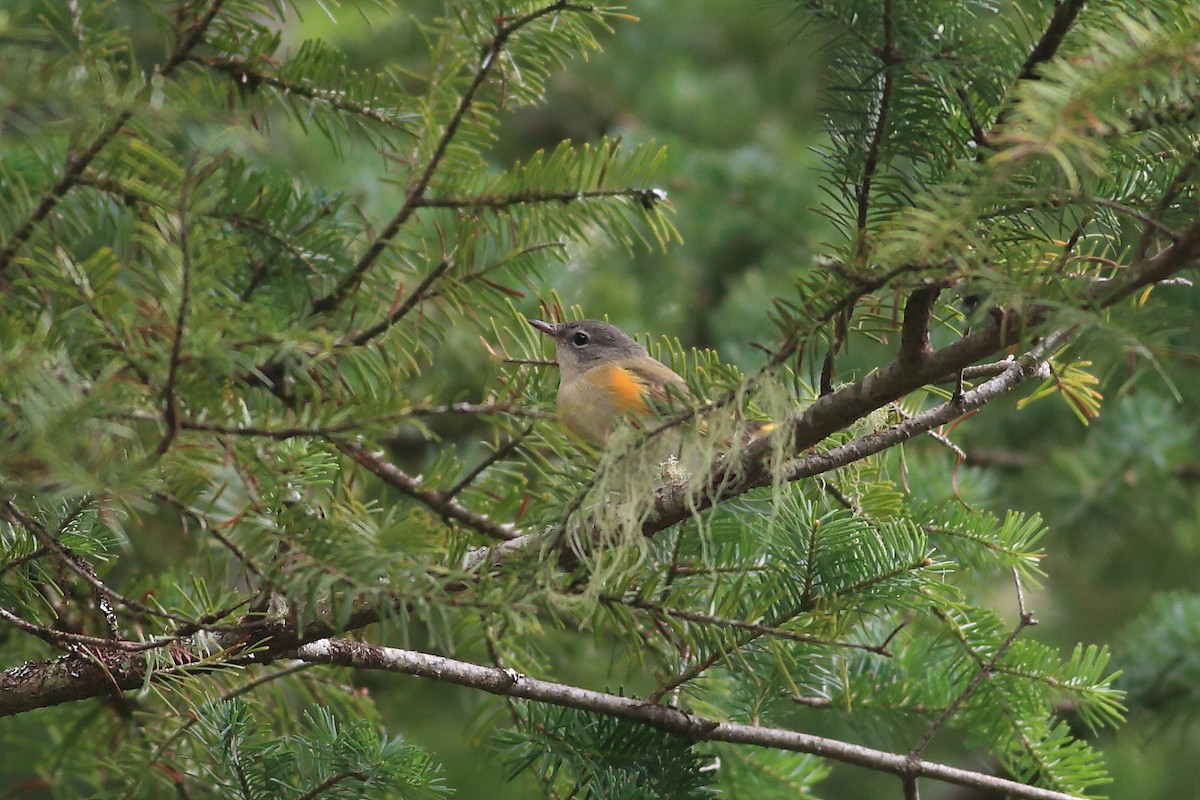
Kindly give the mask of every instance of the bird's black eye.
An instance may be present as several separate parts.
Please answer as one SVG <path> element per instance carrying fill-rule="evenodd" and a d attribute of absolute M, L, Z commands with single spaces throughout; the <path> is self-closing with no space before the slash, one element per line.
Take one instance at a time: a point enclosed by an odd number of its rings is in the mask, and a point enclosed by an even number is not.
<path fill-rule="evenodd" d="M 572 337 L 572 342 L 575 346 L 580 347 L 584 346 L 589 342 L 589 338 L 587 334 L 581 331 L 578 331 Z"/>

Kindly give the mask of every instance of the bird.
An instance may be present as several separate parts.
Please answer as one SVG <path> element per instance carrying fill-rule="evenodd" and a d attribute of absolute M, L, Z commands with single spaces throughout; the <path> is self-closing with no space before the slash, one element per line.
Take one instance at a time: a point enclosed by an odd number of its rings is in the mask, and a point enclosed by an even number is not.
<path fill-rule="evenodd" d="M 553 323 L 535 319 L 526 319 L 530 325 L 553 340 L 560 377 L 556 406 L 560 422 L 577 437 L 594 445 L 604 446 L 620 419 L 653 417 L 675 406 L 685 406 L 692 394 L 685 380 L 665 364 L 653 358 L 644 347 L 614 325 L 598 320 L 579 320 Z"/>

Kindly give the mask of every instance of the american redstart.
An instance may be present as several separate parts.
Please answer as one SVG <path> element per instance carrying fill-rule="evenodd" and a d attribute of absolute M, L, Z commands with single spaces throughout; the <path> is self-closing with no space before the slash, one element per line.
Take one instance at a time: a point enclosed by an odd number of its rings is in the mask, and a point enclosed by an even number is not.
<path fill-rule="evenodd" d="M 550 323 L 539 320 L 528 320 L 529 324 L 553 339 L 560 372 L 557 406 L 559 418 L 563 425 L 580 438 L 603 446 L 620 417 L 648 417 L 691 395 L 685 380 L 667 366 L 650 356 L 645 348 L 615 326 L 601 321 L 589 320 Z"/>
<path fill-rule="evenodd" d="M 600 445 L 606 442 L 618 420 L 624 417 L 647 417 L 686 407 L 691 392 L 685 380 L 666 365 L 650 356 L 645 348 L 615 326 L 601 321 L 587 320 L 553 323 L 530 319 L 529 324 L 553 339 L 560 373 L 560 382 L 557 395 L 557 411 L 562 424 L 581 439 Z M 774 426 L 758 422 L 746 430 L 751 435 L 763 433 Z"/>

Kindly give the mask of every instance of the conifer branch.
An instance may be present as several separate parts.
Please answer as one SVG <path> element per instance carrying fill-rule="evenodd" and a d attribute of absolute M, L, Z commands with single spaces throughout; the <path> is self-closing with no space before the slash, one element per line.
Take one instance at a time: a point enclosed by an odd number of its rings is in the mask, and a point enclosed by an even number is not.
<path fill-rule="evenodd" d="M 184 637 L 203 630 L 212 633 L 237 633 L 253 630 L 259 625 L 255 621 L 232 624 L 217 624 L 246 604 L 246 600 L 240 600 L 224 608 L 198 618 L 188 617 L 155 608 L 114 590 L 99 578 L 91 564 L 64 544 L 40 523 L 10 499 L 0 506 L 0 518 L 29 532 L 42 545 L 38 552 L 55 555 L 64 565 L 87 583 L 97 599 L 97 605 L 111 628 L 117 628 L 114 603 L 128 609 L 140 620 L 159 619 L 175 623 L 178 627 L 173 635 L 156 637 L 143 642 L 131 641 L 117 642 L 116 646 L 122 649 L 137 651 L 152 649 L 169 645 Z M 75 515 L 82 512 L 85 504 L 80 504 L 79 508 L 60 525 L 60 532 L 68 526 Z M 93 641 L 91 637 L 77 640 L 82 643 L 93 644 L 118 640 L 118 635 L 107 639 Z"/>
<path fill-rule="evenodd" d="M 152 389 L 154 385 L 149 373 L 138 361 L 125 339 L 103 312 L 97 303 L 94 293 L 88 285 L 84 276 L 77 274 L 77 270 L 69 270 L 68 279 L 74 287 L 90 313 L 108 337 L 112 346 L 121 354 L 127 366 L 145 387 Z"/>
<path fill-rule="evenodd" d="M 377 122 L 410 136 L 414 135 L 412 131 L 396 119 L 394 115 L 373 107 L 349 100 L 340 92 L 315 86 L 305 82 L 289 81 L 258 69 L 242 59 L 193 56 L 188 60 L 230 77 L 239 89 L 261 85 L 269 86 L 287 95 L 291 95 L 326 104 L 331 108 Z"/>
<path fill-rule="evenodd" d="M 271 229 L 267 220 L 235 212 L 231 213 L 216 209 L 192 212 L 206 218 L 220 221 L 239 231 L 248 231 L 285 252 L 298 263 L 304 265 L 309 272 L 317 272 L 308 253 L 289 238 Z M 98 174 L 88 169 L 79 178 L 77 185 L 88 187 L 120 199 L 123 203 L 139 203 L 158 209 L 165 208 L 161 200 L 148 195 L 142 188 L 107 175 Z M 256 262 L 251 279 L 238 298 L 246 303 L 265 278 L 271 264 L 267 258 Z M 293 236 L 301 233 L 312 224 L 312 220 L 298 230 L 288 232 Z"/>
<path fill-rule="evenodd" d="M 194 624 L 193 620 L 154 609 L 140 602 L 116 592 L 100 580 L 91 564 L 63 544 L 41 524 L 11 500 L 6 500 L 0 510 L 0 517 L 29 532 L 38 541 L 45 552 L 54 554 L 64 565 L 87 583 L 98 599 L 108 603 L 115 602 L 146 618 L 160 617 L 181 623 Z"/>
<path fill-rule="evenodd" d="M 623 606 L 647 612 L 651 614 L 719 628 L 724 628 L 753 633 L 756 637 L 771 637 L 821 646 L 858 650 L 888 657 L 892 655 L 884 646 L 826 639 L 782 628 L 777 624 L 757 623 L 674 608 L 643 599 L 601 594 L 599 600 L 606 604 Z"/>
<path fill-rule="evenodd" d="M 1114 210 L 1145 223 L 1147 229 L 1161 233 L 1168 237 L 1173 242 L 1178 240 L 1179 234 L 1167 226 L 1159 219 L 1141 210 L 1115 200 L 1103 197 L 1096 197 L 1093 202 L 1098 206 Z"/>
<path fill-rule="evenodd" d="M 348 343 L 357 346 L 362 346 L 386 331 L 401 319 L 426 298 L 431 288 L 452 266 L 452 261 L 448 258 L 444 258 L 433 267 L 403 301 L 382 320 L 362 331 L 348 337 Z"/>
<path fill-rule="evenodd" d="M 872 184 L 878 166 L 883 143 L 887 135 L 890 110 L 895 81 L 894 71 L 895 51 L 891 0 L 883 0 L 884 45 L 878 56 L 883 63 L 882 74 L 883 85 L 879 95 L 878 104 L 874 111 L 875 119 L 861 174 L 855 188 L 856 222 L 855 264 L 859 267 L 865 266 L 868 255 L 867 228 L 871 199 Z"/>
<path fill-rule="evenodd" d="M 160 456 L 168 450 L 178 434 L 180 418 L 179 404 L 176 394 L 176 385 L 191 289 L 191 258 L 188 233 L 188 219 L 189 175 L 185 179 L 181 188 L 178 216 L 178 244 L 180 255 L 180 299 L 176 316 L 166 381 L 162 392 L 163 402 L 163 418 L 166 431 L 156 451 Z"/>
<path fill-rule="evenodd" d="M 531 189 L 508 195 L 486 195 L 466 197 L 421 198 L 415 203 L 418 207 L 455 209 L 462 210 L 502 210 L 513 206 L 552 203 L 567 204 L 599 199 L 626 198 L 636 200 L 646 207 L 650 207 L 666 198 L 662 190 L 634 187 L 617 189 L 601 189 L 550 191 Z"/>
<path fill-rule="evenodd" d="M 1171 126 L 1195 121 L 1200 114 L 1200 108 L 1194 96 L 1169 104 L 1164 108 L 1153 109 L 1131 115 L 1128 120 L 1131 132 L 1155 131 L 1166 126 Z"/>
<path fill-rule="evenodd" d="M 1026 609 L 1024 596 L 1019 577 L 1014 568 L 1018 600 L 1020 608 L 1018 623 L 987 661 L 981 664 L 969 682 L 938 716 L 926 731 L 919 742 L 910 752 L 911 757 L 918 759 L 937 734 L 984 680 L 990 679 L 992 673 L 996 670 L 1000 660 L 1008 651 L 1027 627 L 1037 624 L 1037 619 Z"/>
<path fill-rule="evenodd" d="M 262 686 L 304 671 L 311 669 L 316 665 L 305 662 L 293 662 L 278 669 L 264 672 L 222 693 L 219 697 L 222 702 L 226 702 L 249 693 Z M 124 796 L 128 798 L 135 796 L 145 776 L 151 773 L 151 768 L 162 760 L 163 755 L 202 718 L 191 712 L 172 733 L 159 742 L 143 769 L 139 771 L 133 784 Z"/>
<path fill-rule="evenodd" d="M 533 430 L 533 424 L 530 424 L 495 448 L 493 452 L 483 458 L 473 467 L 469 470 L 452 486 L 443 493 L 445 500 L 451 500 L 471 485 L 482 474 L 493 465 L 507 458 L 519 449 L 524 440 Z"/>
<path fill-rule="evenodd" d="M 331 776 L 297 798 L 297 800 L 314 800 L 338 784 L 351 779 L 361 782 L 367 781 L 369 776 L 365 773 L 360 771 L 341 771 Z"/>
<path fill-rule="evenodd" d="M 49 215 L 68 192 L 79 183 L 80 178 L 91 163 L 122 129 L 135 113 L 134 105 L 148 100 L 158 82 L 169 77 L 188 57 L 201 42 L 209 26 L 220 11 L 225 0 L 212 0 L 211 4 L 189 29 L 179 35 L 175 48 L 164 63 L 143 84 L 134 96 L 133 103 L 118 113 L 79 151 L 69 155 L 62 175 L 52 188 L 43 195 L 31 214 L 21 223 L 8 241 L 0 249 L 0 291 L 5 287 L 5 273 L 21 248 L 31 237 L 36 229 Z"/>
<path fill-rule="evenodd" d="M 18 629 L 43 641 L 52 646 L 72 653 L 87 652 L 86 647 L 93 647 L 99 652 L 139 653 L 167 646 L 177 641 L 177 637 L 167 637 L 144 641 L 135 641 L 87 635 L 36 624 L 21 617 L 7 608 L 0 606 L 0 619 Z M 6 684 L 5 678 L 13 670 L 0 673 L 0 689 L 8 691 L 17 691 Z M 20 677 L 30 669 L 29 665 L 13 668 L 20 671 L 16 677 Z M 4 704 L 0 701 L 0 716 L 4 715 L 3 708 Z"/>
<path fill-rule="evenodd" d="M 830 450 L 806 455 L 786 463 L 783 468 L 786 480 L 793 481 L 825 473 L 878 453 L 954 421 L 969 412 L 1035 378 L 1043 379 L 1049 376 L 1049 366 L 1045 361 L 1028 360 L 1014 363 L 1006 372 L 942 404 L 882 430 L 860 437 Z"/>
<path fill-rule="evenodd" d="M 1018 81 L 1035 80 L 1040 79 L 1036 68 L 1054 58 L 1083 8 L 1088 0 L 1055 0 L 1054 12 L 1046 29 L 1027 57 L 1018 76 Z"/>
<path fill-rule="evenodd" d="M 1018 338 L 1020 325 L 1010 323 L 1006 325 L 995 324 L 931 353 L 915 365 L 895 361 L 860 380 L 818 398 L 814 403 L 780 427 L 788 437 L 792 452 L 801 452 L 887 403 L 995 352 Z M 643 533 L 651 535 L 719 502 L 771 482 L 763 463 L 772 446 L 770 436 L 750 443 L 737 463 L 718 465 L 713 476 L 698 493 L 686 486 L 667 486 L 656 491 L 653 510 L 643 526 Z M 825 472 L 905 440 L 918 433 L 923 414 L 897 427 L 898 438 L 889 443 L 877 438 L 865 447 L 859 439 L 859 451 L 851 452 L 844 447 L 803 457 L 787 468 L 786 479 L 795 480 Z M 950 422 L 965 411 L 943 406 L 941 412 Z M 981 392 L 990 382 L 973 390 L 983 403 L 992 398 Z"/>
<path fill-rule="evenodd" d="M 1104 780 L 1094 753 L 1059 727 L 1040 739 L 1050 697 L 1071 691 L 1086 721 L 1116 721 L 1122 709 L 1101 647 L 1063 659 L 994 625 L 977 638 L 963 626 L 953 674 L 920 681 L 929 663 L 919 647 L 884 676 L 857 673 L 847 696 L 926 715 L 933 727 L 912 752 L 897 755 L 756 724 L 733 726 L 657 705 L 718 664 L 725 680 L 767 702 L 783 695 L 772 677 L 808 686 L 823 666 L 796 662 L 799 673 L 760 672 L 756 645 L 792 643 L 869 669 L 894 641 L 871 610 L 910 606 L 914 589 L 952 615 L 939 567 L 958 561 L 1036 570 L 1037 521 L 970 519 L 957 511 L 915 509 L 861 461 L 954 421 L 1047 372 L 1046 358 L 1075 332 L 1061 325 L 1089 319 L 1200 262 L 1192 161 L 1182 146 L 1151 156 L 1123 122 L 1174 104 L 1139 101 L 1140 77 L 1183 49 L 1176 32 L 1147 18 L 1144 29 L 1159 60 L 1095 79 L 1095 63 L 1059 64 L 1067 41 L 1083 52 L 1139 54 L 1105 26 L 1077 24 L 1086 0 L 1058 0 L 1042 35 L 1006 28 L 980 38 L 972 8 L 947 7 L 947 37 L 895 0 L 847 13 L 839 68 L 851 77 L 832 122 L 829 171 L 839 191 L 828 206 L 847 258 L 798 271 L 801 302 L 778 301 L 780 332 L 763 368 L 720 397 L 642 433 L 637 445 L 701 413 L 779 394 L 754 391 L 832 343 L 820 398 L 774 416 L 775 432 L 738 439 L 694 478 L 655 488 L 651 478 L 618 497 L 625 474 L 598 472 L 586 487 L 550 485 L 566 452 L 555 437 L 526 454 L 520 440 L 546 411 L 512 404 L 530 387 L 519 382 L 500 400 L 411 407 L 406 395 L 457 386 L 419 382 L 393 393 L 395 368 L 424 370 L 423 331 L 475 314 L 488 293 L 525 294 L 495 282 L 515 257 L 584 240 L 595 228 L 628 239 L 639 208 L 658 222 L 658 192 L 634 187 L 659 161 L 646 149 L 634 160 L 568 146 L 479 189 L 492 119 L 512 91 L 533 102 L 569 48 L 590 46 L 593 7 L 537 0 L 506 18 L 467 8 L 426 40 L 434 62 L 452 64 L 422 102 L 426 127 L 406 162 L 401 198 L 345 261 L 353 203 L 326 202 L 247 154 L 231 155 L 212 186 L 174 180 L 187 147 L 170 113 L 121 145 L 147 98 L 140 74 L 99 117 L 73 113 L 80 82 L 49 68 L 47 108 L 68 110 L 58 130 L 75 131 L 56 167 L 41 156 L 64 149 L 24 135 L 12 172 L 16 238 L 0 243 L 0 294 L 15 271 L 30 282 L 28 307 L 41 302 L 37 326 L 22 318 L 4 358 L 12 396 L 0 404 L 10 456 L 30 450 L 38 477 L 0 505 L 0 523 L 20 544 L 0 570 L 8 596 L 0 625 L 40 658 L 0 670 L 0 716 L 78 700 L 136 692 L 151 734 L 106 779 L 123 788 L 143 758 L 214 760 L 212 744 L 180 734 L 212 720 L 204 704 L 239 667 L 288 663 L 278 677 L 318 663 L 389 669 L 592 712 L 705 740 L 740 742 L 821 755 L 897 775 L 912 798 L 921 779 L 988 787 L 1018 798 L 1067 796 L 924 761 L 925 746 L 949 720 L 971 728 L 994 754 L 1037 763 L 1011 773 L 1079 790 Z M 184 64 L 206 86 L 234 79 L 307 98 L 335 149 L 402 139 L 374 122 L 407 131 L 402 98 L 375 109 L 363 76 L 343 71 L 345 93 L 291 77 L 293 66 L 204 51 L 217 42 L 256 54 L 279 41 L 257 5 L 177 0 L 172 55 L 150 80 L 174 85 Z M 540 647 L 530 636 L 542 618 L 581 623 L 611 619 L 602 632 L 667 655 L 652 703 L 526 678 L 506 669 Z M 422 452 L 420 475 L 372 449 L 387 424 L 436 414 L 461 415 L 465 428 L 493 430 L 491 453 Z M 477 619 L 496 669 L 338 639 L 389 620 L 427 624 L 452 648 Z M 141 554 L 117 548 L 122 509 L 177 509 L 189 560 L 147 579 Z M 949 275 L 966 286 L 978 278 L 1024 295 L 1014 309 L 990 308 L 960 340 L 938 312 Z M 90 18 L 72 4 L 61 27 L 80 41 L 78 70 L 124 81 L 117 29 L 90 31 Z M 577 558 L 561 541 L 608 547 L 615 526 L 676 537 L 569 574 L 529 556 Z M 1092 127 L 1028 81 L 1044 74 L 1070 87 L 1121 92 Z M 1032 158 L 986 147 L 1016 95 L 1034 136 L 1064 120 Z M 899 335 L 892 354 L 849 378 L 834 373 L 834 356 L 877 326 Z M 56 507 L 98 485 L 122 501 L 67 527 Z M 403 496 L 399 512 L 356 500 L 354 461 Z M 949 380 L 958 384 L 949 402 L 931 399 L 874 430 L 883 412 L 910 392 Z M 696 526 L 676 524 L 754 489 L 808 478 L 818 485 L 751 496 Z M 308 795 L 347 793 L 354 763 L 321 771 Z M 365 317 L 352 306 L 387 277 L 396 298 Z M 183 258 L 180 297 L 154 266 L 180 245 Z M 1041 180 L 1075 168 L 1085 188 L 1056 198 Z M 802 530 L 749 530 L 770 504 Z M 406 268 L 388 254 L 401 239 L 432 258 Z M 204 93 L 174 112 L 224 114 Z M 1074 231 L 1060 261 L 1046 261 L 1044 243 Z M 217 379 L 198 382 L 185 355 L 195 350 Z M 899 326 L 876 313 L 891 297 L 904 308 Z M 387 553 L 375 530 L 419 544 Z M 481 535 L 490 543 L 457 563 L 459 546 Z M 993 227 L 979 216 L 1011 205 L 1019 210 Z M 251 768 L 217 783 L 251 789 Z M 625 453 L 610 453 L 602 470 L 626 468 Z M 454 220 L 450 238 L 422 213 Z M 961 59 L 954 44 L 980 42 L 980 52 Z M 344 320 L 330 333 L 319 314 L 336 311 Z M 261 382 L 275 398 L 238 392 Z M 746 606 L 744 591 L 762 586 L 762 598 Z M 568 758 L 587 750 L 564 735 Z M 964 116 L 979 149 L 964 147 Z M 173 722 L 162 708 L 197 712 Z M 1035 225 L 1018 226 L 1023 203 Z M 612 515 L 582 512 L 608 502 Z M 505 464 L 519 452 L 520 476 Z"/>
<path fill-rule="evenodd" d="M 380 454 L 372 452 L 362 445 L 335 439 L 330 439 L 336 446 L 365 468 L 390 485 L 434 511 L 448 521 L 453 521 L 490 538 L 501 540 L 514 540 L 521 536 L 521 530 L 511 523 L 499 523 L 482 514 L 472 511 L 451 496 L 443 492 L 426 488 L 419 479 L 409 475 L 394 464 L 388 461 Z"/>
<path fill-rule="evenodd" d="M 683 685 L 697 678 L 718 663 L 730 653 L 724 649 L 715 647 L 712 652 L 703 659 L 681 670 L 669 680 L 661 683 L 654 691 L 647 695 L 645 702 L 658 705 L 664 696 L 670 694 L 675 695 Z M 751 637 L 751 641 L 756 637 Z"/>
<path fill-rule="evenodd" d="M 458 103 L 423 170 L 408 191 L 400 208 L 346 275 L 341 278 L 329 294 L 312 302 L 312 313 L 320 314 L 332 311 L 358 286 L 366 272 L 373 266 L 388 245 L 418 207 L 462 122 L 474 104 L 476 96 L 488 78 L 509 39 L 524 27 L 544 17 L 565 11 L 592 13 L 594 7 L 559 0 L 546 6 L 501 24 L 484 53 L 473 78 Z"/>
<path fill-rule="evenodd" d="M 839 740 L 784 729 L 725 722 L 700 717 L 672 707 L 525 676 L 510 669 L 488 667 L 430 654 L 341 639 L 326 639 L 299 647 L 294 654 L 306 662 L 398 673 L 456 684 L 498 695 L 588 711 L 629 720 L 696 741 L 714 741 L 750 745 L 809 754 L 899 776 L 912 775 L 946 783 L 991 790 L 1024 800 L 1078 800 L 1075 796 L 990 775 L 883 751 Z"/>
<path fill-rule="evenodd" d="M 1180 232 L 1178 238 L 1153 256 L 1135 258 L 1121 280 L 1098 285 L 1093 292 L 1102 308 L 1107 308 L 1143 288 L 1163 282 L 1181 270 L 1194 267 L 1200 259 L 1200 217 L 1196 217 L 1186 229 Z"/>
<path fill-rule="evenodd" d="M 925 271 L 926 266 L 914 264 L 903 264 L 881 274 L 863 275 L 834 259 L 820 258 L 816 264 L 837 274 L 852 284 L 852 288 L 804 326 L 793 328 L 779 347 L 770 352 L 768 360 L 758 371 L 744 379 L 739 386 L 708 402 L 684 409 L 668 418 L 642 436 L 636 446 L 647 442 L 667 431 L 713 411 L 726 407 L 747 391 L 754 388 L 783 365 L 803 347 L 807 337 L 822 326 L 845 314 L 864 297 L 892 285 L 895 280 L 909 273 Z M 941 383 L 946 379 L 944 375 L 940 380 L 930 382 Z"/>
<path fill-rule="evenodd" d="M 1200 164 L 1200 149 L 1194 149 L 1179 168 L 1167 189 L 1159 199 L 1154 212 L 1153 218 L 1157 220 L 1165 213 L 1181 192 L 1190 182 L 1192 174 Z M 1132 261 L 1139 262 L 1144 258 L 1150 247 L 1155 229 L 1148 222 L 1133 252 Z M 1172 241 L 1179 241 L 1175 236 Z"/>
<path fill-rule="evenodd" d="M 971 138 L 976 146 L 975 160 L 979 163 L 986 161 L 986 153 L 990 145 L 990 138 L 988 133 L 984 128 L 974 108 L 969 94 L 964 86 L 959 85 L 955 87 L 955 94 L 971 131 Z"/>
<path fill-rule="evenodd" d="M 327 617 L 319 617 L 302 626 L 287 616 L 266 617 L 240 629 L 182 637 L 169 637 L 141 642 L 126 642 L 54 632 L 66 641 L 75 641 L 84 646 L 52 659 L 28 662 L 0 671 L 0 717 L 144 687 L 148 680 L 172 679 L 184 675 L 243 665 L 259 665 L 273 663 L 303 644 L 361 628 L 379 621 L 380 611 L 372 607 L 359 607 L 335 627 Z M 172 667 L 146 657 L 145 651 L 162 648 L 173 656 Z"/>
<path fill-rule="evenodd" d="M 436 416 L 490 417 L 495 416 L 541 420 L 549 419 L 553 415 L 542 409 L 505 403 L 461 401 L 442 405 L 428 406 L 414 406 L 402 412 L 358 419 L 354 421 L 330 425 L 269 427 L 248 425 L 240 426 L 183 418 L 179 423 L 181 430 L 225 436 L 270 439 L 280 441 L 301 438 L 329 438 L 383 425 Z M 113 414 L 109 419 L 140 422 L 160 422 L 159 415 L 136 413 Z"/>

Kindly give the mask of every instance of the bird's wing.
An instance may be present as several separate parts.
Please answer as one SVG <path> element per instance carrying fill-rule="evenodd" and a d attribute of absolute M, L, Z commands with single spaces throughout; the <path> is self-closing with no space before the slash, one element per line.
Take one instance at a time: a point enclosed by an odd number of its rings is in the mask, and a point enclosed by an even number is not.
<path fill-rule="evenodd" d="M 662 413 L 680 409 L 681 402 L 692 395 L 686 382 L 669 368 L 658 362 L 648 363 L 625 363 L 620 367 L 628 378 L 629 384 L 621 394 L 629 398 L 628 410 L 640 413 L 648 413 L 652 410 L 657 413 Z"/>

